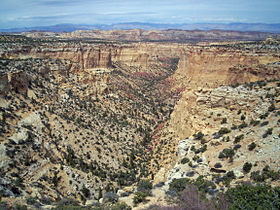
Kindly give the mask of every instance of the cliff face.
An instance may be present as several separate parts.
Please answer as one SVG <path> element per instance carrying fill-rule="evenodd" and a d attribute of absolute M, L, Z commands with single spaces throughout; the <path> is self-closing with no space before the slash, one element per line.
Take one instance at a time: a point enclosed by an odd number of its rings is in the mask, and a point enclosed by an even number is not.
<path fill-rule="evenodd" d="M 182 48 L 181 45 L 169 43 L 160 45 L 151 43 L 131 44 L 98 44 L 56 43 L 48 43 L 30 47 L 23 46 L 19 45 L 15 48 L 0 52 L 0 57 L 5 58 L 21 58 L 21 59 L 33 57 L 34 58 L 60 59 L 69 60 L 80 65 L 81 69 L 102 68 L 112 68 L 112 62 L 119 62 L 129 66 L 133 66 L 146 68 L 159 58 L 168 56 L 169 57 L 178 57 Z"/>
<path fill-rule="evenodd" d="M 261 52 L 259 53 L 250 51 L 248 52 L 240 50 L 235 50 L 231 48 L 217 47 L 195 47 L 181 54 L 180 58 L 179 67 L 174 77 L 183 78 L 189 82 L 189 87 L 217 87 L 221 85 L 227 85 L 239 83 L 254 82 L 265 78 L 268 79 L 279 78 L 279 65 L 272 63 L 279 61 L 279 54 Z"/>
<path fill-rule="evenodd" d="M 167 170 L 177 161 L 173 154 L 176 150 L 177 145 L 179 141 L 200 131 L 207 133 L 213 132 L 220 124 L 209 122 L 207 114 L 209 109 L 212 109 L 214 113 L 222 107 L 226 107 L 231 103 L 235 103 L 236 106 L 228 107 L 229 110 L 235 110 L 240 109 L 245 111 L 250 106 L 248 101 L 253 105 L 256 103 L 247 99 L 247 105 L 242 105 L 243 97 L 237 94 L 231 98 L 227 98 L 228 92 L 223 92 L 211 95 L 213 101 L 205 107 L 201 108 L 201 104 L 203 100 L 200 95 L 210 95 L 211 89 L 226 85 L 238 86 L 238 84 L 250 83 L 262 80 L 276 80 L 280 78 L 279 51 L 279 45 L 268 45 L 264 42 L 259 45 L 252 43 L 242 45 L 237 43 L 235 44 L 231 43 L 224 45 L 217 45 L 213 46 L 209 45 L 191 46 L 187 49 L 183 49 L 181 52 L 178 68 L 172 78 L 175 82 L 173 88 L 181 89 L 181 98 L 176 104 L 170 118 L 162 129 L 161 134 L 154 140 L 155 145 L 159 142 L 164 142 L 164 146 L 155 147 L 156 152 L 159 148 L 163 148 L 161 161 L 160 165 L 164 165 Z M 164 177 L 164 172 L 160 171 L 158 175 Z"/>
<path fill-rule="evenodd" d="M 106 68 L 112 68 L 111 57 L 111 49 L 104 46 L 85 46 L 73 45 L 61 44 L 55 45 L 49 44 L 47 45 L 41 45 L 28 48 L 19 45 L 16 49 L 11 49 L 10 51 L 2 53 L 1 58 L 21 58 L 19 59 L 27 58 L 36 58 L 59 59 L 70 60 L 79 64 L 82 69 L 97 68 L 95 67 Z"/>
<path fill-rule="evenodd" d="M 256 52 L 255 46 L 251 45 L 251 50 L 243 51 L 240 49 L 234 50 L 230 48 L 214 47 L 216 48 L 195 48 L 188 51 L 181 55 L 177 72 L 173 76 L 174 78 L 178 78 L 186 82 L 186 89 L 177 105 L 175 107 L 171 117 L 171 124 L 173 128 L 179 136 L 180 139 L 195 132 L 192 127 L 195 123 L 185 120 L 190 118 L 190 116 L 185 116 L 185 113 L 193 114 L 191 110 L 196 106 L 197 95 L 193 93 L 195 89 L 203 91 L 202 92 L 208 88 L 215 88 L 224 85 L 233 85 L 254 82 L 261 80 L 271 80 L 280 78 L 280 74 L 279 55 L 274 52 L 262 51 Z"/>

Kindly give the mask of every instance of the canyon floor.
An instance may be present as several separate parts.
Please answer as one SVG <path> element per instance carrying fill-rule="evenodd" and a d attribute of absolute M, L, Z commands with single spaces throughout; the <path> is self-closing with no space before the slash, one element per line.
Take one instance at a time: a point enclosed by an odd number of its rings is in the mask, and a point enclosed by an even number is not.
<path fill-rule="evenodd" d="M 232 191 L 243 183 L 252 186 L 265 184 L 273 188 L 275 199 L 269 203 L 277 210 L 280 202 L 280 66 L 280 37 L 276 35 L 252 33 L 206 32 L 198 32 L 192 36 L 179 31 L 148 32 L 132 30 L 130 31 L 90 32 L 82 31 L 60 34 L 31 32 L 18 35 L 0 35 L 0 209 L 69 209 L 73 208 L 90 209 L 145 209 L 180 208 L 177 200 L 186 186 L 195 186 L 209 200 Z M 229 199 L 228 204 L 219 209 L 235 208 Z M 245 204 L 240 203 L 240 208 L 247 208 Z"/>

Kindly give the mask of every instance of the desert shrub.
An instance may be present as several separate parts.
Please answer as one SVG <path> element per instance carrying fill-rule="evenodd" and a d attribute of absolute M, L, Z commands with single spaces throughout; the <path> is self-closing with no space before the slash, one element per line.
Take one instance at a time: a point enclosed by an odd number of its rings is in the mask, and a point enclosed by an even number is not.
<path fill-rule="evenodd" d="M 227 123 L 227 118 L 223 118 L 221 122 L 221 124 L 223 124 Z"/>
<path fill-rule="evenodd" d="M 169 190 L 177 192 L 177 193 L 183 191 L 185 188 L 187 184 L 191 183 L 191 181 L 189 179 L 185 178 L 181 178 L 179 179 L 173 179 L 169 186 Z"/>
<path fill-rule="evenodd" d="M 260 126 L 261 127 L 265 126 L 269 124 L 269 121 L 265 121 L 261 123 Z"/>
<path fill-rule="evenodd" d="M 243 115 L 241 115 L 241 120 L 245 120 L 247 118 Z"/>
<path fill-rule="evenodd" d="M 117 203 L 119 198 L 117 194 L 112 192 L 109 192 L 105 194 L 103 198 L 103 201 L 104 203 L 108 202 L 113 203 Z"/>
<path fill-rule="evenodd" d="M 235 137 L 234 142 L 234 144 L 238 143 L 244 138 L 244 134 L 242 134 L 240 135 Z"/>
<path fill-rule="evenodd" d="M 273 111 L 276 109 L 274 103 L 273 103 L 269 106 L 268 111 L 268 112 L 272 112 Z"/>
<path fill-rule="evenodd" d="M 261 115 L 260 118 L 261 119 L 266 119 L 264 118 L 268 117 L 269 113 L 267 111 L 266 113 Z"/>
<path fill-rule="evenodd" d="M 203 179 L 203 176 L 200 175 L 194 182 L 193 180 L 193 184 L 197 187 L 200 192 L 207 193 L 209 189 L 216 189 L 216 185 L 213 182 Z"/>
<path fill-rule="evenodd" d="M 138 204 L 142 202 L 146 201 L 147 194 L 142 192 L 136 192 L 134 198 L 133 197 L 133 202 L 134 204 Z"/>
<path fill-rule="evenodd" d="M 267 135 L 271 135 L 273 130 L 273 128 L 269 128 L 266 132 Z"/>
<path fill-rule="evenodd" d="M 152 184 L 150 180 L 140 180 L 140 181 L 137 186 L 137 189 L 138 191 L 146 193 L 148 196 L 151 192 L 152 186 Z"/>
<path fill-rule="evenodd" d="M 34 197 L 27 197 L 26 199 L 26 203 L 30 205 L 35 205 L 37 203 L 37 199 Z"/>
<path fill-rule="evenodd" d="M 81 191 L 86 199 L 87 198 L 90 196 L 90 190 L 83 185 L 83 189 L 82 187 Z"/>
<path fill-rule="evenodd" d="M 252 143 L 248 145 L 248 150 L 251 151 L 255 149 L 256 145 L 255 141 L 254 143 L 253 141 Z"/>
<path fill-rule="evenodd" d="M 220 162 L 216 162 L 218 163 L 215 163 L 214 167 L 217 168 L 222 168 L 222 164 Z"/>
<path fill-rule="evenodd" d="M 197 161 L 199 158 L 198 154 L 197 156 L 196 154 L 193 158 L 193 161 Z"/>
<path fill-rule="evenodd" d="M 235 154 L 234 150 L 230 148 L 226 148 L 224 149 L 223 150 L 223 151 L 219 153 L 218 159 L 219 158 L 231 158 L 232 159 Z"/>
<path fill-rule="evenodd" d="M 230 171 L 228 172 L 227 173 L 223 178 L 223 181 L 226 186 L 229 186 L 230 182 L 234 179 L 236 178 L 236 177 L 233 171 Z"/>
<path fill-rule="evenodd" d="M 28 209 L 26 205 L 16 204 L 15 204 L 12 209 L 15 210 L 28 210 Z"/>
<path fill-rule="evenodd" d="M 201 140 L 204 136 L 204 135 L 200 130 L 198 133 L 193 135 L 194 136 L 196 140 Z"/>
<path fill-rule="evenodd" d="M 256 182 L 261 182 L 265 181 L 265 177 L 261 174 L 259 170 L 257 171 L 251 172 L 250 177 L 250 178 Z"/>
<path fill-rule="evenodd" d="M 64 198 L 56 203 L 56 207 L 52 209 L 59 210 L 75 210 L 86 209 L 85 207 L 79 206 L 79 202 L 69 198 Z"/>
<path fill-rule="evenodd" d="M 267 179 L 271 179 L 272 181 L 279 180 L 280 180 L 280 171 L 276 172 L 278 171 L 271 170 L 268 168 L 270 168 L 269 166 L 265 166 L 262 171 L 262 172 L 259 171 L 251 172 L 251 174 L 250 178 L 255 181 L 258 182 L 262 182 L 266 180 Z"/>
<path fill-rule="evenodd" d="M 205 144 L 206 142 L 205 138 L 202 138 L 201 140 L 201 144 Z"/>
<path fill-rule="evenodd" d="M 23 183 L 23 179 L 21 177 L 17 177 L 15 181 L 14 180 L 14 184 L 17 188 L 18 187 L 22 189 L 25 189 L 25 187 Z"/>
<path fill-rule="evenodd" d="M 263 138 L 266 138 L 267 136 L 272 134 L 273 128 L 271 128 L 267 129 L 267 131 L 263 134 Z"/>
<path fill-rule="evenodd" d="M 74 200 L 70 198 L 64 198 L 62 199 L 55 204 L 58 206 L 73 205 L 78 205 L 79 204 L 78 201 Z"/>
<path fill-rule="evenodd" d="M 215 189 L 216 187 L 216 185 L 212 182 L 204 179 L 203 176 L 199 176 L 196 180 L 191 180 L 187 178 L 173 179 L 169 186 L 169 190 L 172 191 L 177 192 L 175 193 L 180 194 L 185 188 L 191 184 L 195 185 L 200 192 L 204 194 L 205 194 L 211 189 Z"/>
<path fill-rule="evenodd" d="M 233 123 L 231 129 L 234 130 L 238 129 L 236 128 L 238 127 L 234 124 Z"/>
<path fill-rule="evenodd" d="M 240 129 L 247 127 L 248 127 L 248 124 L 244 122 L 243 122 L 237 127 Z"/>
<path fill-rule="evenodd" d="M 207 149 L 207 145 L 203 145 L 205 146 L 203 146 L 198 150 L 202 153 L 204 153 Z"/>
<path fill-rule="evenodd" d="M 221 135 L 226 134 L 226 133 L 230 133 L 232 131 L 230 129 L 223 127 L 217 132 Z"/>
<path fill-rule="evenodd" d="M 190 161 L 189 158 L 185 157 L 181 160 L 181 164 L 185 164 L 189 162 Z"/>
<path fill-rule="evenodd" d="M 242 147 L 240 146 L 242 145 L 238 144 L 234 146 L 234 150 L 238 150 L 238 149 Z"/>
<path fill-rule="evenodd" d="M 131 207 L 129 206 L 124 202 L 119 202 L 117 203 L 110 207 L 112 208 L 109 209 L 116 210 L 131 210 Z"/>
<path fill-rule="evenodd" d="M 254 121 L 256 120 L 251 120 L 250 125 L 256 126 L 261 122 L 258 120 Z"/>
<path fill-rule="evenodd" d="M 195 153 L 196 149 L 194 145 L 193 144 L 191 147 L 191 151 L 194 151 Z"/>
<path fill-rule="evenodd" d="M 243 166 L 243 171 L 247 173 L 250 172 L 251 168 L 252 168 L 252 164 L 248 162 L 246 162 Z"/>

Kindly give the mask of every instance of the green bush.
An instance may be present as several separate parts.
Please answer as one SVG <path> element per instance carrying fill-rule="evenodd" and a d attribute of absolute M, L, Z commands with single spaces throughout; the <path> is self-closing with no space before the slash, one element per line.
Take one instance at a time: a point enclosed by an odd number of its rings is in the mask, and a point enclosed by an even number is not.
<path fill-rule="evenodd" d="M 271 181 L 280 180 L 280 171 L 276 172 L 278 171 L 271 170 L 270 171 L 269 166 L 265 166 L 262 171 L 262 173 L 259 171 L 252 172 L 250 178 L 255 181 L 258 182 L 262 182 L 266 180 L 266 179 L 270 179 L 273 180 Z"/>
<path fill-rule="evenodd" d="M 239 125 L 238 128 L 241 129 L 249 126 L 248 125 L 248 124 L 244 122 L 241 122 L 243 123 Z"/>
<path fill-rule="evenodd" d="M 200 192 L 207 193 L 208 189 L 216 189 L 216 185 L 213 182 L 203 179 L 203 176 L 200 175 L 193 183 L 198 189 Z"/>
<path fill-rule="evenodd" d="M 192 135 L 194 136 L 196 140 L 201 140 L 204 136 L 205 135 L 201 132 L 197 132 L 199 133 Z"/>
<path fill-rule="evenodd" d="M 269 128 L 266 132 L 267 135 L 271 135 L 273 130 L 273 128 Z"/>
<path fill-rule="evenodd" d="M 83 187 L 81 191 L 86 199 L 87 198 L 90 196 L 90 190 L 88 189 L 83 185 Z"/>
<path fill-rule="evenodd" d="M 233 171 L 229 171 L 224 177 L 223 175 L 223 183 L 227 186 L 229 186 L 231 181 L 236 178 L 236 177 Z"/>
<path fill-rule="evenodd" d="M 243 171 L 247 173 L 249 173 L 252 167 L 252 164 L 248 162 L 246 162 L 243 166 Z"/>
<path fill-rule="evenodd" d="M 254 150 L 256 146 L 257 146 L 255 142 L 252 142 L 252 143 L 248 145 L 248 150 L 250 151 Z"/>
<path fill-rule="evenodd" d="M 225 148 L 221 153 L 220 151 L 218 158 L 231 158 L 232 159 L 235 154 L 235 151 L 233 149 L 229 148 Z"/>
<path fill-rule="evenodd" d="M 30 205 L 33 205 L 37 203 L 37 199 L 34 197 L 27 197 L 26 199 L 26 203 Z"/>
<path fill-rule="evenodd" d="M 203 145 L 205 146 L 203 146 L 198 150 L 202 153 L 204 153 L 207 149 L 207 145 Z"/>
<path fill-rule="evenodd" d="M 134 197 L 133 200 L 134 204 L 138 204 L 142 202 L 146 201 L 147 194 L 142 192 L 136 192 Z"/>
<path fill-rule="evenodd" d="M 131 207 L 129 206 L 124 202 L 119 202 L 115 204 L 110 208 L 113 210 L 131 210 Z"/>
<path fill-rule="evenodd" d="M 185 178 L 181 178 L 179 179 L 173 179 L 169 186 L 169 190 L 177 192 L 177 193 L 183 191 L 185 189 L 186 185 L 191 183 L 191 181 L 189 179 Z"/>
<path fill-rule="evenodd" d="M 63 199 L 57 202 L 56 205 L 59 207 L 67 206 L 68 205 L 73 206 L 77 206 L 79 205 L 78 201 L 74 200 L 70 198 L 63 198 Z"/>
<path fill-rule="evenodd" d="M 140 180 L 137 186 L 137 190 L 141 192 L 146 193 L 148 195 L 150 195 L 151 194 L 152 184 L 150 180 Z"/>
<path fill-rule="evenodd" d="M 267 112 L 259 117 L 261 118 L 259 119 L 266 119 L 264 118 L 268 117 L 269 113 Z"/>
<path fill-rule="evenodd" d="M 17 210 L 28 210 L 27 206 L 26 205 L 16 204 L 15 204 L 12 209 Z"/>
<path fill-rule="evenodd" d="M 181 164 L 185 164 L 189 162 L 190 161 L 189 158 L 186 157 L 181 160 Z"/>
<path fill-rule="evenodd" d="M 251 120 L 250 125 L 256 126 L 261 122 L 258 120 L 254 121 L 256 120 Z"/>
<path fill-rule="evenodd" d="M 273 103 L 269 106 L 268 111 L 268 112 L 272 112 L 273 111 L 276 109 L 274 103 Z"/>
<path fill-rule="evenodd" d="M 240 135 L 235 137 L 234 142 L 234 144 L 238 143 L 244 138 L 244 134 L 242 134 Z"/>
<path fill-rule="evenodd" d="M 117 203 L 119 198 L 119 196 L 115 193 L 111 192 L 107 192 L 104 196 L 103 199 L 103 203 L 108 203 L 106 202 L 113 203 Z"/>
<path fill-rule="evenodd" d="M 207 189 L 215 189 L 216 187 L 216 185 L 212 182 L 204 179 L 203 176 L 199 176 L 196 180 L 191 180 L 187 178 L 173 179 L 169 186 L 169 190 L 174 191 L 177 193 L 179 193 L 183 191 L 186 187 L 189 184 L 193 184 L 197 187 L 200 192 L 205 193 L 209 190 Z"/>
<path fill-rule="evenodd" d="M 227 118 L 223 118 L 221 122 L 221 124 L 223 124 L 227 123 Z"/>
<path fill-rule="evenodd" d="M 273 128 L 271 128 L 267 129 L 267 131 L 263 134 L 263 138 L 265 138 L 269 135 L 272 135 Z"/>
<path fill-rule="evenodd" d="M 261 182 L 265 181 L 265 177 L 261 174 L 260 173 L 259 169 L 258 171 L 255 171 L 251 172 L 250 176 L 251 180 L 254 180 L 256 182 Z"/>
<path fill-rule="evenodd" d="M 221 135 L 226 134 L 231 132 L 231 130 L 227 128 L 223 127 L 217 132 Z"/>
<path fill-rule="evenodd" d="M 256 186 L 246 185 L 239 185 L 234 188 L 230 188 L 226 193 L 226 196 L 231 203 L 230 208 L 231 209 L 280 209 L 280 187 L 272 188 L 271 186 L 263 185 Z"/>

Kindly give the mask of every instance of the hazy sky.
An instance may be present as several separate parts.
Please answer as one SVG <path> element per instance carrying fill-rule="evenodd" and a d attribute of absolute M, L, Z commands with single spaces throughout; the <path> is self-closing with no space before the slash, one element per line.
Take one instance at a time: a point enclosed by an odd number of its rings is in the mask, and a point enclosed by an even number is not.
<path fill-rule="evenodd" d="M 125 22 L 140 22 L 163 23 L 228 23 L 232 22 L 263 23 L 280 23 L 280 0 L 136 0 L 44 0 L 0 0 L 0 28 L 24 27 L 37 26 L 52 25 L 64 23 L 83 24 L 107 24 Z"/>

